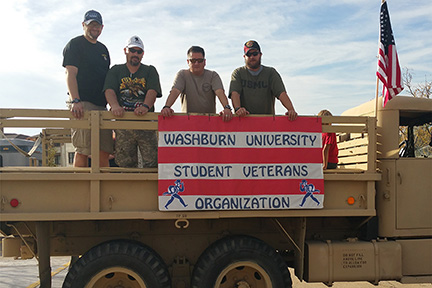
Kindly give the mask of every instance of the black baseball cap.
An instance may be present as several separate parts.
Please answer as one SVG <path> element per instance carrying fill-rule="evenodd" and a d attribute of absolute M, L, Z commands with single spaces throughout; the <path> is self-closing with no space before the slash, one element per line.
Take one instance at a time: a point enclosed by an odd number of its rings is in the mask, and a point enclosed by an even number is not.
<path fill-rule="evenodd" d="M 256 41 L 252 40 L 248 41 L 244 44 L 244 52 L 245 56 L 248 52 L 248 51 L 254 49 L 258 51 L 258 52 L 262 52 L 261 51 L 259 44 Z"/>
<path fill-rule="evenodd" d="M 103 25 L 102 18 L 101 14 L 98 12 L 94 10 L 90 10 L 85 13 L 84 20 L 83 22 L 87 25 L 94 21 L 98 22 L 101 25 Z"/>

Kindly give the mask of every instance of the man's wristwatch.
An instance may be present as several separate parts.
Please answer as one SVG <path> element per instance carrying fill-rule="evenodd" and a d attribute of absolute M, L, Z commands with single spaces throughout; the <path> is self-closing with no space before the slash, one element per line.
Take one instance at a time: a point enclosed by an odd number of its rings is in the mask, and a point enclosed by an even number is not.
<path fill-rule="evenodd" d="M 75 98 L 70 101 L 71 104 L 76 103 L 82 102 L 81 101 L 79 98 Z"/>
<path fill-rule="evenodd" d="M 228 109 L 231 110 L 232 109 L 230 105 L 228 104 L 224 106 L 224 109 Z"/>

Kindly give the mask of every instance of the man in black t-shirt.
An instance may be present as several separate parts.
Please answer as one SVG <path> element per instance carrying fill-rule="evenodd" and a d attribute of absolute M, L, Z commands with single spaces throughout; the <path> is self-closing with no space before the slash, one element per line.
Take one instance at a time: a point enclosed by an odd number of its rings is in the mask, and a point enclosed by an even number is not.
<path fill-rule="evenodd" d="M 107 103 L 102 90 L 106 75 L 109 69 L 110 63 L 110 57 L 106 46 L 97 40 L 101 33 L 103 28 L 103 24 L 101 14 L 93 9 L 85 13 L 83 24 L 84 35 L 76 37 L 69 41 L 65 47 L 63 53 L 63 66 L 66 70 L 66 78 L 71 112 L 75 118 L 79 119 L 83 117 L 84 111 L 91 110 L 106 110 Z M 86 129 L 72 129 L 72 142 L 75 148 L 74 167 L 84 167 L 88 166 L 88 157 L 91 151 L 90 130 Z M 109 166 L 109 154 L 113 153 L 113 142 L 111 130 L 101 130 L 100 149 L 100 166 L 103 167 Z"/>

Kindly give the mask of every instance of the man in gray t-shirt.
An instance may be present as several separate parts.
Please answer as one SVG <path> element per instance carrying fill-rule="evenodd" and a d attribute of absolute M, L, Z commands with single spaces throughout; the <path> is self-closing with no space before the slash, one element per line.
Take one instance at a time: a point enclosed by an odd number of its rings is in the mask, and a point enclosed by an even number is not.
<path fill-rule="evenodd" d="M 174 80 L 173 86 L 167 99 L 166 103 L 161 112 L 163 116 L 170 117 L 175 113 L 171 107 L 180 94 L 182 108 L 182 112 L 193 113 L 216 113 L 216 105 L 215 98 L 218 97 L 220 102 L 224 108 L 220 113 L 224 121 L 230 121 L 232 118 L 231 108 L 224 91 L 222 82 L 219 76 L 216 72 L 204 69 L 206 62 L 204 49 L 198 46 L 192 46 L 187 53 L 188 58 L 187 61 L 189 69 L 180 70 L 177 74 Z"/>

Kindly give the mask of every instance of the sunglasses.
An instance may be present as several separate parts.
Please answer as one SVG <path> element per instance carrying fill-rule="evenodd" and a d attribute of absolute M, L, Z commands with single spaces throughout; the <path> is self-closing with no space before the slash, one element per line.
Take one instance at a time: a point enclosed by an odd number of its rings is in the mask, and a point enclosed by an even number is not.
<path fill-rule="evenodd" d="M 128 48 L 129 52 L 132 53 L 142 54 L 143 52 L 143 50 L 131 48 Z"/>
<path fill-rule="evenodd" d="M 247 57 L 256 56 L 260 54 L 260 52 L 258 52 L 254 51 L 256 52 L 251 52 L 246 54 Z"/>
<path fill-rule="evenodd" d="M 101 28 L 102 26 L 102 24 L 97 23 L 99 22 L 93 21 L 90 23 L 85 25 L 88 27 L 93 28 Z"/>
<path fill-rule="evenodd" d="M 191 63 L 195 64 L 196 62 L 200 63 L 204 63 L 202 62 L 206 59 L 202 58 L 191 58 L 193 59 L 188 59 Z"/>

